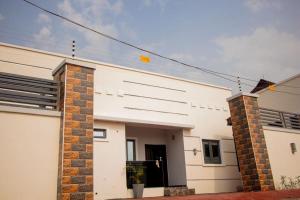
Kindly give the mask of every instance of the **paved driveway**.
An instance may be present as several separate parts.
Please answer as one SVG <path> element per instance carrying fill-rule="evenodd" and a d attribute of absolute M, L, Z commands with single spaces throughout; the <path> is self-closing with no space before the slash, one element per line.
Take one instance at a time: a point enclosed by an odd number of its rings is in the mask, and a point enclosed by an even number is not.
<path fill-rule="evenodd" d="M 298 190 L 286 190 L 278 191 L 258 192 L 250 192 L 232 193 L 214 194 L 194 195 L 190 196 L 170 197 L 163 197 L 145 198 L 143 199 L 152 200 L 300 200 L 300 189 L 296 189 Z"/>

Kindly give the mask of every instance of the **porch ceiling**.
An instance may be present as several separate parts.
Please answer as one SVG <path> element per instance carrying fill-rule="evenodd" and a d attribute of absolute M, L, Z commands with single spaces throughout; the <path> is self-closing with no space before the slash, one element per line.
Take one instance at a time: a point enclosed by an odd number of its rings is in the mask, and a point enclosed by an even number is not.
<path fill-rule="evenodd" d="M 119 122 L 123 122 L 129 125 L 142 126 L 148 126 L 170 129 L 179 129 L 177 128 L 184 129 L 193 129 L 195 126 L 192 124 L 188 124 L 176 123 L 166 122 L 152 121 L 148 120 L 134 119 L 118 117 L 107 116 L 95 115 L 94 118 L 96 120 L 110 121 Z"/>

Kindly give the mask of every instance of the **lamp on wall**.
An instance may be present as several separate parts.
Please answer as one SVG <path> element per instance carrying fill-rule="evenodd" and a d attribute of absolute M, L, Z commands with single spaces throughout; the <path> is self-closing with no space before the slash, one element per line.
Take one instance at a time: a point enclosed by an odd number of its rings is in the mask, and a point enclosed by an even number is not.
<path fill-rule="evenodd" d="M 290 143 L 291 151 L 293 155 L 295 152 L 297 152 L 296 144 L 294 143 Z"/>
<path fill-rule="evenodd" d="M 173 133 L 171 137 L 173 141 L 174 139 L 175 141 L 175 135 Z"/>
<path fill-rule="evenodd" d="M 195 147 L 193 150 L 194 156 L 198 155 L 197 154 L 197 149 Z"/>

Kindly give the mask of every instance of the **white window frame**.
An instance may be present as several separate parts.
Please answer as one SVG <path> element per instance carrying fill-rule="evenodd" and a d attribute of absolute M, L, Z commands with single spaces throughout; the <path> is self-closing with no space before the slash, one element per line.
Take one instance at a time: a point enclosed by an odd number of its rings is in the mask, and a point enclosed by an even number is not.
<path fill-rule="evenodd" d="M 126 161 L 128 161 L 127 158 L 127 140 L 134 140 L 135 142 L 135 154 L 136 156 L 135 161 L 139 161 L 138 157 L 139 159 L 138 150 L 138 138 L 134 137 L 126 137 L 125 140 L 125 157 Z"/>

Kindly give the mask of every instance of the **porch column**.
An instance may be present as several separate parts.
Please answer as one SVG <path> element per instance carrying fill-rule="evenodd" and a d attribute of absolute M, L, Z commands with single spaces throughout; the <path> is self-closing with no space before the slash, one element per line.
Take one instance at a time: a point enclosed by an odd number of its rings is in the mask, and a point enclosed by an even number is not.
<path fill-rule="evenodd" d="M 237 154 L 243 186 L 244 191 L 263 191 L 274 190 L 273 178 L 266 145 L 262 126 L 260 122 L 260 118 L 258 104 L 257 99 L 258 95 L 245 93 L 240 93 L 227 99 L 230 109 L 233 133 L 234 140 L 236 147 Z"/>
<path fill-rule="evenodd" d="M 93 121 L 93 89 L 94 69 L 80 65 L 74 61 L 66 61 L 53 72 L 54 79 L 58 80 L 60 84 L 59 94 L 60 98 L 58 109 L 62 111 L 60 138 L 59 150 L 59 163 L 57 197 L 58 200 L 93 200 Z"/>

